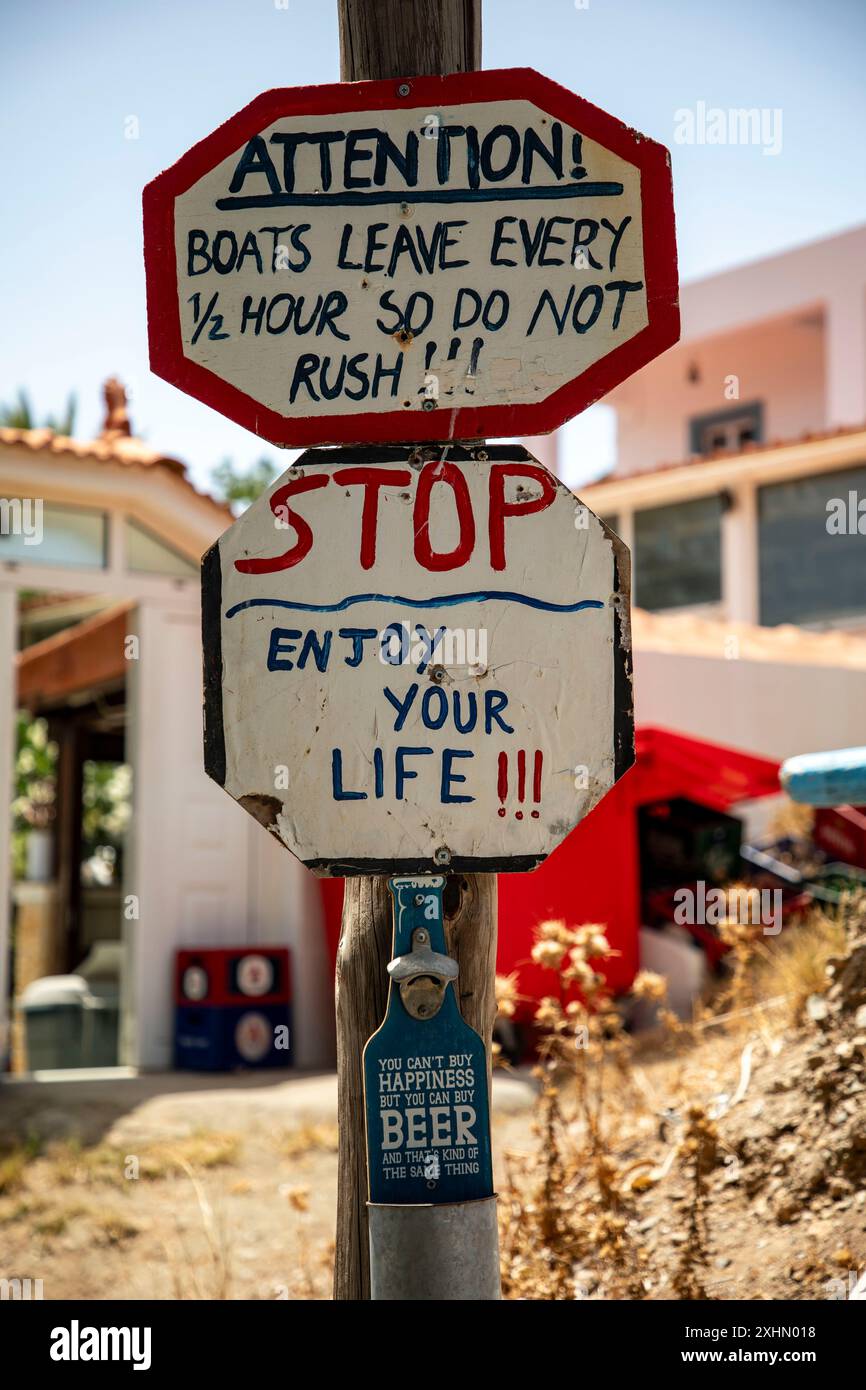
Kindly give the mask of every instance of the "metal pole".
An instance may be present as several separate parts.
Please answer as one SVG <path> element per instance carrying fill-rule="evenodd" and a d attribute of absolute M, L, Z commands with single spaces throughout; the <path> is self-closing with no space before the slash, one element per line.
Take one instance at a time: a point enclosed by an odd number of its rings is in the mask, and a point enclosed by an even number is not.
<path fill-rule="evenodd" d="M 491 1301 L 501 1297 L 496 1196 L 485 1199 L 436 1206 L 368 1204 L 372 1300 Z"/>

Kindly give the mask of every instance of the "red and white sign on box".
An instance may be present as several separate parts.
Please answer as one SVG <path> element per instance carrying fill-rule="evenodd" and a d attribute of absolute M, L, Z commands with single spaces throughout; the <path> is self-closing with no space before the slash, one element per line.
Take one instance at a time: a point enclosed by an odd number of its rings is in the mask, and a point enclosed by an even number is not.
<path fill-rule="evenodd" d="M 670 157 L 664 148 L 531 69 L 281 90 L 266 92 L 195 146 L 144 190 L 145 243 L 151 364 L 155 373 L 277 445 L 527 436 L 555 429 L 676 341 L 679 329 Z"/>
<path fill-rule="evenodd" d="M 616 536 L 526 451 L 517 447 L 377 447 L 308 451 L 229 529 L 203 559 L 206 770 L 313 871 L 322 874 L 527 870 L 539 863 L 595 805 L 634 759 L 628 631 L 628 553 Z"/>

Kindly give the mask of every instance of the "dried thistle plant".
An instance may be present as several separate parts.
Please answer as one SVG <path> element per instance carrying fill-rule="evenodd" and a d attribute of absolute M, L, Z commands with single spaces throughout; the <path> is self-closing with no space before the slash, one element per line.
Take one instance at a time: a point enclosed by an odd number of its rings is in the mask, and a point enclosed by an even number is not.
<path fill-rule="evenodd" d="M 704 1277 L 709 1257 L 708 1211 L 709 1199 L 708 1177 L 717 1163 L 719 1137 L 716 1127 L 702 1106 L 695 1104 L 688 1107 L 686 1128 L 679 1148 L 679 1158 L 691 1184 L 691 1200 L 687 1212 L 686 1237 L 672 1282 L 678 1297 L 684 1300 L 706 1300 L 710 1297 L 705 1288 Z"/>
<path fill-rule="evenodd" d="M 614 955 L 602 926 L 595 924 L 572 927 L 560 920 L 540 923 L 532 951 L 533 962 L 552 973 L 554 992 L 540 999 L 534 1014 L 539 1033 L 537 1077 L 541 1086 L 534 1131 L 540 1143 L 531 1156 L 521 1155 L 519 1168 L 513 1155 L 507 1165 L 508 1179 L 503 1197 L 503 1288 L 508 1298 L 572 1299 L 585 1296 L 601 1284 L 610 1296 L 641 1297 L 646 1293 L 645 1256 L 634 1234 L 633 1199 L 614 1153 L 606 1108 L 607 1088 L 612 1077 L 627 1083 L 631 1049 L 621 1015 L 597 963 Z M 646 975 L 639 988 L 663 993 L 660 978 Z"/>

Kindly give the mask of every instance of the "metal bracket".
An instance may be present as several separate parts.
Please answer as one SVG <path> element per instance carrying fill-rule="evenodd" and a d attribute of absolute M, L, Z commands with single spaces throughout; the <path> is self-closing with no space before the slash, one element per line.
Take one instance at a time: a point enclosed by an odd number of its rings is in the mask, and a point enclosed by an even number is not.
<path fill-rule="evenodd" d="M 389 976 L 398 985 L 402 1003 L 411 1017 L 423 1021 L 435 1017 L 442 1005 L 448 984 L 457 978 L 460 968 L 450 956 L 431 950 L 429 930 L 419 926 L 411 934 L 412 951 L 394 959 L 387 966 Z"/>

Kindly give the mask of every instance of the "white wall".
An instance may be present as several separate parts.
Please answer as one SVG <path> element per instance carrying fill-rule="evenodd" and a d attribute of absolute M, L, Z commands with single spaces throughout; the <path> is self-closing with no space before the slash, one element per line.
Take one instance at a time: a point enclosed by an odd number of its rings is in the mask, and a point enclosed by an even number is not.
<path fill-rule="evenodd" d="M 866 225 L 681 286 L 682 343 L 640 370 L 607 397 L 619 416 L 618 475 L 682 460 L 687 456 L 685 423 L 689 417 L 736 404 L 724 398 L 723 381 L 730 373 L 740 376 L 740 401 L 763 398 L 767 405 L 767 438 L 792 440 L 806 431 L 817 432 L 866 422 Z M 692 385 L 685 372 L 693 359 L 701 370 L 701 382 Z"/>
<path fill-rule="evenodd" d="M 8 809 L 13 797 L 13 760 L 15 720 L 15 681 L 8 676 L 0 684 L 0 790 L 0 804 L 4 808 L 0 818 L 0 1068 L 7 1055 L 9 1044 L 9 1019 L 7 1015 L 9 950 L 8 943 L 8 927 L 12 910 L 11 885 L 11 816 Z M 17 644 L 17 604 L 15 591 L 0 591 L 0 671 L 8 673 L 14 671 L 14 656 Z"/>
<path fill-rule="evenodd" d="M 617 399 L 617 478 L 669 463 L 682 462 L 690 457 L 689 422 L 693 417 L 724 411 L 757 400 L 764 402 L 764 435 L 766 440 L 790 440 L 825 428 L 825 364 L 824 335 L 821 322 L 807 316 L 754 326 L 705 340 L 675 347 L 633 377 Z M 690 366 L 698 368 L 699 380 L 692 382 L 687 378 Z M 725 397 L 725 389 L 739 391 L 738 399 Z M 726 387 L 727 378 L 737 377 L 737 382 Z"/>
<path fill-rule="evenodd" d="M 185 613 L 167 612 L 155 604 L 141 603 L 131 625 L 140 642 L 140 660 L 129 662 L 127 756 L 133 767 L 133 804 L 123 891 L 138 898 L 139 918 L 124 923 L 127 940 L 126 1023 L 121 1060 L 152 1069 L 171 1066 L 173 1021 L 172 968 L 175 948 L 203 944 L 227 945 L 246 937 L 247 851 L 245 828 L 234 824 L 228 799 L 206 778 L 202 766 L 200 643 L 198 635 L 198 605 L 193 603 Z"/>
<path fill-rule="evenodd" d="M 156 604 L 141 603 L 131 629 L 139 635 L 140 659 L 129 664 L 128 758 L 133 764 L 133 818 L 124 892 L 139 898 L 139 920 L 125 923 L 129 946 L 125 998 L 130 1007 L 123 1044 L 123 1061 L 153 1070 L 171 1066 L 173 1019 L 172 967 L 176 948 L 264 943 L 291 947 L 296 1005 L 294 1028 L 295 1063 L 307 1066 L 327 1064 L 333 1056 L 332 987 L 314 880 L 205 774 L 202 767 L 201 658 L 198 602 L 185 612 L 167 611 Z"/>
<path fill-rule="evenodd" d="M 635 719 L 642 724 L 653 724 L 780 760 L 798 753 L 866 744 L 866 671 L 829 666 L 808 666 L 746 660 L 730 660 L 636 649 L 634 655 Z"/>
<path fill-rule="evenodd" d="M 133 817 L 128 836 L 123 892 L 139 898 L 139 918 L 123 922 L 129 948 L 122 986 L 124 1005 L 121 1050 L 124 1063 L 157 1069 L 171 1066 L 173 1021 L 172 965 L 176 947 L 197 945 L 274 944 L 291 948 L 294 983 L 294 1046 L 298 1066 L 330 1065 L 334 1058 L 333 982 L 315 879 L 203 773 L 199 581 L 129 573 L 123 566 L 122 514 L 135 516 L 193 557 L 208 547 L 229 521 L 223 511 L 164 468 L 149 470 L 71 454 L 59 461 L 51 453 L 4 445 L 0 450 L 0 495 L 36 495 L 62 502 L 100 506 L 110 513 L 109 568 L 89 571 L 34 564 L 0 569 L 0 670 L 12 673 L 17 640 L 17 589 L 74 590 L 138 603 L 128 627 L 140 639 L 140 658 L 127 662 L 128 723 L 126 756 L 133 765 Z M 0 822 L 0 1044 L 4 1034 L 10 911 L 8 814 Z M 0 783 L 11 802 L 11 762 L 14 739 L 15 681 L 10 674 L 0 688 Z"/>
<path fill-rule="evenodd" d="M 336 1039 L 334 1009 L 334 980 L 324 928 L 320 895 L 315 877 L 239 806 L 232 806 L 235 833 L 240 833 L 246 824 L 249 857 L 251 941 L 259 944 L 288 946 L 292 954 L 294 1063 L 301 1067 L 332 1066 L 336 1059 Z"/>

